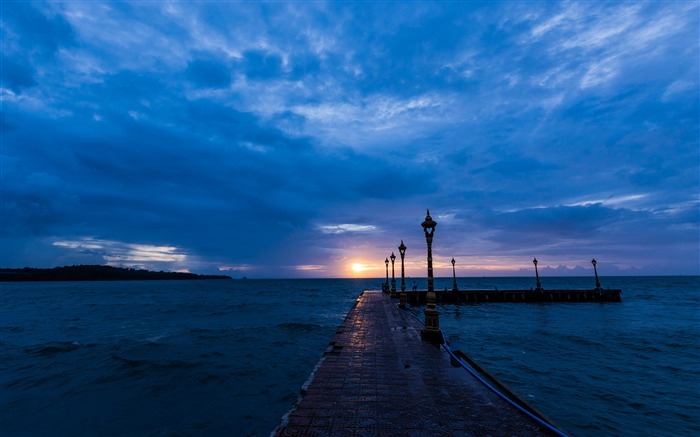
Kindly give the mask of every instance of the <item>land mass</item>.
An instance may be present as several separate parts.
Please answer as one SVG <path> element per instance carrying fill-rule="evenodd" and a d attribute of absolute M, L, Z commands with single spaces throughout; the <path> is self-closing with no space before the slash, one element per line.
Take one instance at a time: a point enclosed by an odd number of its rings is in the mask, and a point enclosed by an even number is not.
<path fill-rule="evenodd" d="M 104 281 L 127 280 L 183 280 L 206 279 L 233 279 L 229 276 L 221 275 L 202 275 L 180 272 L 157 272 L 146 270 L 139 270 L 131 268 L 125 268 L 97 265 L 81 265 L 77 266 L 67 266 L 48 269 L 32 268 L 22 268 L 18 269 L 0 268 L 0 282 L 52 281 Z"/>

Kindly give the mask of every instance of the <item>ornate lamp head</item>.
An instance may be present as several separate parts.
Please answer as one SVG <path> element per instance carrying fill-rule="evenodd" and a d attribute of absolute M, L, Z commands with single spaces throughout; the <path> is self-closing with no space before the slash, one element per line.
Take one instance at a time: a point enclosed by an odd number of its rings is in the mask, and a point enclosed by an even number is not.
<path fill-rule="evenodd" d="M 390 258 L 392 262 L 393 264 L 396 258 L 395 254 L 392 251 Z"/>
<path fill-rule="evenodd" d="M 455 259 L 453 258 L 452 257 L 451 262 L 454 268 L 455 263 Z"/>
<path fill-rule="evenodd" d="M 533 263 L 536 267 L 538 263 L 538 262 L 536 258 L 533 259 Z"/>
<path fill-rule="evenodd" d="M 421 225 L 423 228 L 426 235 L 426 236 L 430 235 L 431 237 L 434 232 L 437 224 L 431 217 L 428 208 L 426 217 L 424 221 Z"/>
<path fill-rule="evenodd" d="M 403 257 L 407 248 L 404 244 L 403 240 L 401 240 L 401 243 L 398 249 L 402 257 Z"/>

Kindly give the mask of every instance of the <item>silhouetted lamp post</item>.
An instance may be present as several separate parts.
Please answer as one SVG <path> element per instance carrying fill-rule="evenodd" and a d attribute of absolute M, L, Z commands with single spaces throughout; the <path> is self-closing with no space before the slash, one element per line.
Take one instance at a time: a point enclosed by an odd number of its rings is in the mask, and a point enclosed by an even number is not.
<path fill-rule="evenodd" d="M 434 291 L 433 276 L 432 253 L 432 245 L 433 237 L 437 223 L 432 219 L 428 209 L 425 221 L 420 225 L 423 227 L 427 245 L 428 282 L 428 290 L 426 296 L 427 303 L 425 311 L 425 326 L 421 333 L 421 337 L 425 340 L 435 344 L 443 344 L 443 339 L 442 334 L 439 328 L 439 315 L 436 306 L 436 296 Z"/>
<path fill-rule="evenodd" d="M 533 261 L 534 267 L 535 265 L 536 275 L 536 291 L 541 291 L 541 285 L 539 277 L 538 272 L 537 266 L 538 262 L 536 258 L 534 258 Z"/>
<path fill-rule="evenodd" d="M 396 287 L 395 272 L 394 265 L 396 257 L 394 253 L 392 252 L 390 257 L 391 261 L 392 269 L 391 292 L 391 297 L 396 297 Z"/>
<path fill-rule="evenodd" d="M 592 262 L 594 269 L 596 284 L 596 290 L 600 290 L 601 288 L 601 287 L 597 273 L 596 265 L 597 263 L 595 259 L 593 258 L 591 262 Z"/>
<path fill-rule="evenodd" d="M 453 258 L 452 257 L 451 261 L 453 268 L 453 291 L 457 292 L 458 290 L 458 289 L 456 281 L 455 264 L 455 259 Z"/>
<path fill-rule="evenodd" d="M 389 287 L 388 272 L 388 266 L 389 262 L 388 258 L 385 259 L 386 271 L 386 281 L 384 285 L 384 291 L 388 291 Z"/>
<path fill-rule="evenodd" d="M 404 267 L 404 261 L 405 253 L 407 248 L 404 244 L 403 240 L 402 239 L 400 245 L 398 248 L 401 258 L 401 291 L 404 292 L 406 288 L 405 282 Z"/>
<path fill-rule="evenodd" d="M 407 248 L 402 240 L 398 248 L 401 258 L 401 288 L 400 301 L 399 308 L 405 308 L 407 298 L 405 290 L 406 290 L 405 284 L 404 265 L 404 261 L 405 253 Z"/>

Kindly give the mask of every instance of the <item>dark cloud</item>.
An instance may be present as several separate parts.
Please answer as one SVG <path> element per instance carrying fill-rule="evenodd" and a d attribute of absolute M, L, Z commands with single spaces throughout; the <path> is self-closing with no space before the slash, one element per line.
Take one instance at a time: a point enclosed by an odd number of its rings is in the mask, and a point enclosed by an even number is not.
<path fill-rule="evenodd" d="M 19 94 L 22 89 L 36 85 L 33 68 L 24 60 L 17 58 L 9 58 L 3 55 L 0 61 L 2 64 L 2 86 L 10 89 Z"/>
<path fill-rule="evenodd" d="M 568 237 L 580 237 L 598 230 L 613 221 L 623 220 L 630 212 L 626 210 L 614 210 L 597 204 L 588 206 L 559 206 L 551 208 L 536 208 L 496 214 L 488 218 L 489 225 L 495 229 L 506 229 L 511 231 L 535 234 L 547 234 Z"/>
<path fill-rule="evenodd" d="M 10 27 L 3 32 L 6 38 L 11 37 L 7 34 L 12 30 L 14 35 L 21 37 L 21 43 L 26 51 L 23 55 L 44 60 L 55 55 L 59 47 L 73 44 L 75 35 L 72 27 L 62 14 L 58 11 L 52 11 L 47 8 L 40 10 L 34 7 L 31 2 L 6 2 L 3 6 L 3 23 Z"/>
<path fill-rule="evenodd" d="M 254 80 L 260 80 L 274 78 L 280 76 L 282 72 L 282 60 L 278 55 L 263 51 L 251 50 L 243 53 L 243 58 L 240 63 L 240 64 L 247 78 Z"/>
<path fill-rule="evenodd" d="M 10 89 L 17 94 L 21 93 L 23 89 L 37 85 L 37 76 L 36 67 L 43 63 L 52 61 L 60 47 L 73 45 L 74 41 L 74 30 L 61 14 L 53 13 L 48 10 L 40 11 L 29 2 L 10 2 L 3 4 L 2 57 L 0 61 L 2 68 L 1 78 L 3 87 Z"/>
<path fill-rule="evenodd" d="M 377 160 L 370 160 L 357 166 L 358 182 L 354 189 L 361 198 L 372 198 L 398 200 L 409 197 L 417 196 L 434 192 L 436 188 L 435 175 L 421 168 L 408 168 L 389 165 Z"/>
<path fill-rule="evenodd" d="M 290 58 L 291 68 L 289 75 L 290 80 L 296 80 L 306 78 L 312 78 L 318 76 L 324 66 L 318 57 L 308 54 L 295 54 Z"/>
<path fill-rule="evenodd" d="M 523 254 L 527 257 L 531 254 L 546 254 L 555 259 L 566 259 L 577 253 L 591 254 L 600 253 L 600 243 L 611 237 L 610 226 L 621 223 L 633 223 L 646 214 L 608 208 L 601 205 L 591 205 L 589 206 L 566 206 L 534 208 L 510 212 L 476 211 L 469 217 L 474 227 L 479 230 L 481 240 L 495 244 L 492 249 L 501 254 Z"/>
<path fill-rule="evenodd" d="M 187 77 L 196 84 L 203 87 L 217 88 L 221 88 L 229 86 L 231 82 L 231 74 L 227 65 L 215 61 L 205 60 L 196 60 L 189 62 L 186 72 Z"/>

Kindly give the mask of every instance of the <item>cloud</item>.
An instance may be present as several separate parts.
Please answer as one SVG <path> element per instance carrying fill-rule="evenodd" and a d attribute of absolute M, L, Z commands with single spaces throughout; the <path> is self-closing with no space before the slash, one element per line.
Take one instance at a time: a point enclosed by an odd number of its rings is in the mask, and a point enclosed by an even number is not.
<path fill-rule="evenodd" d="M 230 265 L 220 266 L 219 265 L 218 270 L 223 271 L 247 271 L 252 269 L 253 268 L 251 265 L 243 264 L 241 265 Z"/>
<path fill-rule="evenodd" d="M 98 254 L 103 257 L 106 265 L 117 266 L 152 266 L 161 263 L 185 263 L 187 260 L 187 255 L 178 248 L 173 246 L 169 246 L 134 243 L 97 239 L 92 237 L 83 237 L 75 240 L 58 240 L 51 243 L 55 246 L 85 253 L 89 253 Z"/>
<path fill-rule="evenodd" d="M 546 164 L 532 157 L 504 156 L 497 161 L 484 168 L 474 170 L 473 173 L 480 173 L 484 171 L 489 171 L 497 174 L 503 177 L 510 177 L 514 175 L 518 175 L 524 173 L 536 173 L 541 174 L 549 170 L 557 168 L 555 166 Z"/>
<path fill-rule="evenodd" d="M 300 271 L 307 272 L 309 271 L 314 272 L 323 271 L 325 270 L 325 266 L 321 265 L 298 265 L 293 267 L 295 268 L 295 269 Z"/>
<path fill-rule="evenodd" d="M 688 80 L 677 80 L 669 85 L 664 92 L 662 98 L 664 101 L 670 100 L 674 97 L 690 92 L 694 89 L 697 89 L 697 82 L 693 82 Z"/>
<path fill-rule="evenodd" d="M 368 232 L 375 231 L 377 227 L 370 225 L 348 224 L 341 224 L 337 225 L 326 225 L 318 226 L 322 233 L 329 234 L 341 234 L 351 232 Z"/>

